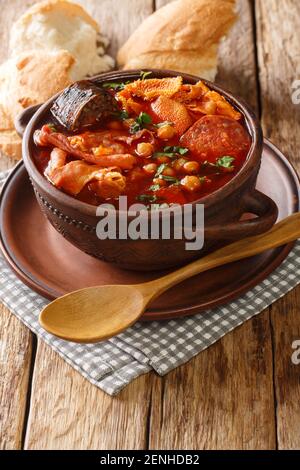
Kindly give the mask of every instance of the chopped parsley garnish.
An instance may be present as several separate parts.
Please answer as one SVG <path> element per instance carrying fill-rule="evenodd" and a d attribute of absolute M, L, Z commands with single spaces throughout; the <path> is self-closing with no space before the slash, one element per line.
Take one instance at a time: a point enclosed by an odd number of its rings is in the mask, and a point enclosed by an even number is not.
<path fill-rule="evenodd" d="M 164 164 L 162 164 L 159 166 L 155 175 L 155 177 L 159 177 L 167 167 L 169 165 L 162 163 Z"/>
<path fill-rule="evenodd" d="M 149 124 L 151 124 L 152 120 L 151 116 L 148 115 L 150 114 L 144 113 L 140 113 L 138 117 L 136 119 L 134 123 L 131 127 L 130 125 L 130 132 L 131 134 L 135 134 L 143 129 Z"/>
<path fill-rule="evenodd" d="M 155 184 L 149 187 L 150 192 L 151 191 L 155 191 L 154 192 L 159 190 L 160 189 L 160 185 L 156 184 Z"/>
<path fill-rule="evenodd" d="M 148 194 L 142 194 L 138 196 L 137 195 L 137 200 L 141 202 L 151 202 L 149 203 L 156 202 L 158 200 L 157 196 Z"/>
<path fill-rule="evenodd" d="M 216 160 L 216 166 L 221 167 L 228 169 L 230 169 L 234 168 L 234 164 L 233 166 L 232 163 L 235 159 L 234 157 L 228 156 L 224 156 L 219 158 Z"/>
<path fill-rule="evenodd" d="M 153 154 L 153 158 L 163 157 L 167 157 L 171 159 L 177 157 L 177 155 L 173 153 L 160 152 L 156 152 Z"/>
<path fill-rule="evenodd" d="M 171 183 L 176 184 L 180 183 L 178 182 L 180 181 L 176 178 L 172 176 L 164 175 L 161 174 L 159 177 L 159 178 Z"/>
<path fill-rule="evenodd" d="M 141 80 L 145 80 L 146 78 L 152 74 L 152 71 L 141 71 L 140 74 Z"/>
<path fill-rule="evenodd" d="M 107 82 L 102 85 L 104 89 L 105 88 L 112 89 L 116 91 L 120 91 L 124 89 L 125 87 L 129 82 L 124 82 L 126 83 L 120 82 L 121 83 L 111 82 Z"/>
<path fill-rule="evenodd" d="M 123 110 L 113 113 L 113 116 L 117 119 L 121 121 L 123 121 L 129 118 L 129 115 L 127 111 Z"/>
<path fill-rule="evenodd" d="M 49 123 L 47 124 L 48 128 L 50 128 L 52 132 L 57 132 L 57 130 L 54 124 L 53 123 Z"/>
<path fill-rule="evenodd" d="M 175 158 L 179 155 L 183 156 L 184 155 L 189 151 L 187 148 L 174 146 L 166 146 L 162 152 L 155 152 L 154 154 L 154 158 L 155 158 L 163 156 L 170 158 Z"/>
<path fill-rule="evenodd" d="M 159 166 L 155 175 L 155 178 L 159 178 L 164 180 L 173 184 L 178 184 L 179 182 L 179 180 L 173 176 L 165 175 L 162 174 L 164 171 L 168 166 L 168 165 L 163 163 Z M 158 186 L 160 185 L 156 185 L 154 186 Z"/>
<path fill-rule="evenodd" d="M 189 149 L 184 147 L 174 146 L 168 146 L 164 148 L 164 152 L 168 152 L 177 154 L 182 155 L 184 155 L 189 152 Z"/>

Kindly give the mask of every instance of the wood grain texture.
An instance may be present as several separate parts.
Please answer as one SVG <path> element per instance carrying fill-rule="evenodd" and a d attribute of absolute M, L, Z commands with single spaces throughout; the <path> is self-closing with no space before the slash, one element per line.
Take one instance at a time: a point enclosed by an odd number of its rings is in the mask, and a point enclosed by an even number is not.
<path fill-rule="evenodd" d="M 28 390 L 32 345 L 32 339 L 30 331 L 15 318 L 4 306 L 0 304 L 0 329 L 1 333 L 0 348 L 0 401 L 1 405 L 0 412 L 0 449 L 12 450 L 21 448 L 22 437 Z"/>
<path fill-rule="evenodd" d="M 28 390 L 31 360 L 32 342 L 32 336 L 29 330 L 23 325 L 0 303 L 0 330 L 1 334 L 0 349 L 0 449 L 20 449 L 21 445 Z M 8 35 L 9 29 L 12 22 L 31 2 L 24 0 L 14 0 L 14 2 L 7 2 L 6 0 L 0 0 L 0 7 L 1 11 L 0 20 L 0 63 L 7 59 Z M 14 161 L 0 154 L 0 171 L 5 170 L 13 166 Z M 15 5 L 12 9 L 12 3 Z"/>
<path fill-rule="evenodd" d="M 84 0 L 75 0 L 80 4 L 97 20 L 103 33 L 109 38 L 110 42 L 109 53 L 115 57 L 118 50 L 123 44 L 129 36 L 145 18 L 153 12 L 153 0 Z"/>
<path fill-rule="evenodd" d="M 44 343 L 40 342 L 38 346 L 32 388 L 32 400 L 25 445 L 25 449 L 124 449 L 145 449 L 147 445 L 147 428 L 149 409 L 151 401 L 153 374 L 144 375 L 131 384 L 116 397 L 112 398 L 92 385 L 73 369 Z"/>
<path fill-rule="evenodd" d="M 245 324 L 202 353 L 187 365 L 167 375 L 162 382 L 158 378 L 154 389 L 150 429 L 149 446 L 153 449 L 198 449 L 272 449 L 276 447 L 276 436 L 274 408 L 271 336 L 269 321 L 269 311 L 267 310 L 251 321 Z M 253 39 L 253 26 L 251 2 L 247 0 L 239 0 L 238 5 L 240 13 L 240 18 L 221 47 L 220 54 L 220 64 L 217 82 L 249 101 L 253 108 L 258 110 L 256 87 L 256 72 Z M 160 0 L 160 4 L 168 2 Z"/>
<path fill-rule="evenodd" d="M 286 154 L 300 172 L 300 158 L 299 154 L 300 134 L 300 106 L 292 103 L 292 85 L 294 81 L 300 79 L 300 44 L 298 32 L 300 28 L 300 3 L 295 0 L 288 0 L 281 2 L 274 0 L 258 0 L 256 4 L 258 43 L 258 55 L 260 74 L 262 109 L 262 122 L 265 134 Z M 300 413 L 300 389 L 299 366 L 293 364 L 291 360 L 293 340 L 300 339 L 299 314 L 300 301 L 300 287 L 275 304 L 272 308 L 271 320 L 273 334 L 274 354 L 275 387 L 277 407 L 278 445 L 280 449 L 300 449 L 300 431 L 299 427 Z"/>
<path fill-rule="evenodd" d="M 150 449 L 271 449 L 275 447 L 275 430 L 274 423 L 272 373 L 272 355 L 269 329 L 268 310 L 259 316 L 248 322 L 196 357 L 188 364 L 173 371 L 162 380 L 158 377 L 152 395 L 152 411 L 150 425 Z"/>

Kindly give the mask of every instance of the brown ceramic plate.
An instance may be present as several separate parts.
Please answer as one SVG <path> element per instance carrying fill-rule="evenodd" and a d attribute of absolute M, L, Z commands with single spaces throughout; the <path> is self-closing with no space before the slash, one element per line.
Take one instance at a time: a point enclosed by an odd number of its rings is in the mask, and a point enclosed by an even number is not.
<path fill-rule="evenodd" d="M 52 300 L 68 292 L 88 286 L 123 283 L 138 283 L 158 277 L 164 272 L 137 272 L 123 270 L 90 257 L 69 243 L 53 228 L 43 215 L 37 203 L 24 166 L 21 162 L 11 174 L 3 189 L 0 204 L 1 232 L 1 245 L 4 256 L 19 278 L 37 292 Z M 274 270 L 287 256 L 294 244 L 269 251 L 255 257 L 215 269 L 195 277 L 177 286 L 160 297 L 144 315 L 143 320 L 159 320 L 193 314 L 228 302 L 236 298 L 260 282 Z M 279 220 L 299 210 L 300 188 L 297 174 L 285 157 L 270 142 L 265 141 L 262 163 L 257 187 L 269 196 L 277 203 L 279 210 Z"/>

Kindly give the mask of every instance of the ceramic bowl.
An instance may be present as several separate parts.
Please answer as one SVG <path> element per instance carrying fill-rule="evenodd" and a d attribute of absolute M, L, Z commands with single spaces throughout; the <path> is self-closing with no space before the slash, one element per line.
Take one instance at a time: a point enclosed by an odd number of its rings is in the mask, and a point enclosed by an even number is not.
<path fill-rule="evenodd" d="M 96 214 L 96 207 L 77 200 L 54 187 L 37 169 L 33 156 L 33 133 L 46 119 L 55 96 L 41 106 L 27 109 L 16 121 L 17 130 L 23 135 L 23 155 L 24 163 L 33 186 L 37 200 L 43 212 L 55 229 L 72 244 L 92 256 L 127 269 L 142 270 L 151 270 L 174 267 L 192 261 L 221 245 L 269 230 L 276 221 L 278 212 L 275 203 L 268 197 L 255 189 L 257 177 L 260 168 L 263 144 L 262 132 L 258 119 L 244 102 L 213 83 L 203 80 L 208 87 L 223 95 L 243 116 L 252 140 L 252 144 L 245 164 L 236 176 L 222 188 L 192 204 L 194 209 L 197 203 L 204 204 L 205 218 L 204 246 L 201 250 L 186 250 L 186 238 L 178 240 L 172 236 L 168 239 L 143 239 L 133 240 L 129 238 L 125 240 L 115 239 L 100 240 L 95 231 L 100 218 Z M 98 84 L 109 81 L 125 81 L 140 78 L 140 70 L 105 73 L 91 79 Z M 180 75 L 179 73 L 165 70 L 152 70 L 152 77 L 161 78 Z M 195 84 L 200 78 L 180 73 L 186 83 Z M 242 216 L 247 212 L 257 216 L 243 221 Z M 128 216 L 128 223 L 132 220 Z"/>

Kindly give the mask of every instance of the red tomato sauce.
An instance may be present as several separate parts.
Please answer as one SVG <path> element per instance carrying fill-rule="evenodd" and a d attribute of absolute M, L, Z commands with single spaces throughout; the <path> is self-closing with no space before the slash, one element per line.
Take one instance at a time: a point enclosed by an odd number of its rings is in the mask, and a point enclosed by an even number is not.
<path fill-rule="evenodd" d="M 113 172 L 102 177 L 101 172 L 93 178 L 88 177 L 87 181 L 77 194 L 70 194 L 68 182 L 69 178 L 81 178 L 75 165 L 69 163 L 79 160 L 72 154 L 67 154 L 64 166 L 49 172 L 49 163 L 54 145 L 35 146 L 34 155 L 36 164 L 42 174 L 48 171 L 47 178 L 60 189 L 83 201 L 93 205 L 98 205 L 104 202 L 113 203 L 117 208 L 119 195 L 128 196 L 128 206 L 135 203 L 152 204 L 183 204 L 197 200 L 216 191 L 232 180 L 244 164 L 251 145 L 251 140 L 242 117 L 233 119 L 230 115 L 216 114 L 196 114 L 186 107 L 186 111 L 182 108 L 185 104 L 176 105 L 170 114 L 176 122 L 164 119 L 153 110 L 162 108 L 153 106 L 153 101 L 147 101 L 141 97 L 134 97 L 134 109 L 126 110 L 119 101 L 120 114 L 102 124 L 85 131 L 73 134 L 67 132 L 54 122 L 54 132 L 64 134 L 75 148 L 92 155 L 134 155 L 134 164 L 129 168 L 122 168 L 107 166 L 108 170 Z M 163 116 L 167 115 L 174 102 L 167 99 Z M 190 126 L 182 133 L 177 132 L 177 124 Z M 109 91 L 118 99 L 118 93 L 114 90 Z"/>

